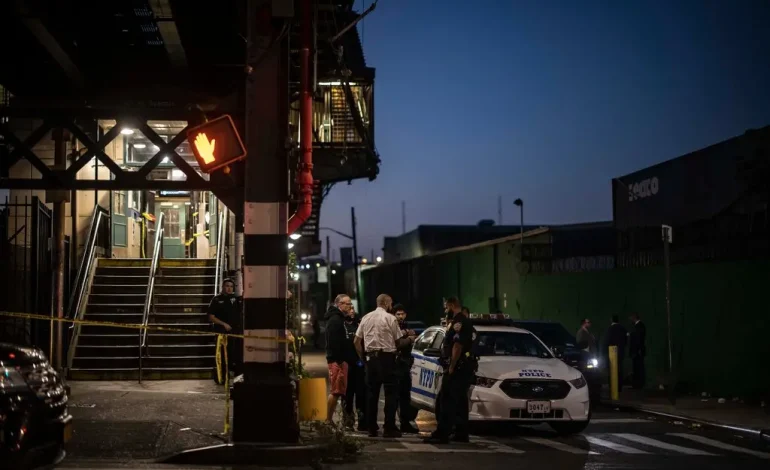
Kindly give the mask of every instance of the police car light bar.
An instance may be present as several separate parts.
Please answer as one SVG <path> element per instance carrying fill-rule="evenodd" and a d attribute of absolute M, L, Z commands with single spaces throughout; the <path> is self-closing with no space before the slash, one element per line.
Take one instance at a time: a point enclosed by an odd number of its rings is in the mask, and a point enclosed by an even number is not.
<path fill-rule="evenodd" d="M 471 313 L 470 316 L 471 319 L 495 320 L 506 320 L 510 319 L 510 315 L 506 314 L 483 314 Z"/>

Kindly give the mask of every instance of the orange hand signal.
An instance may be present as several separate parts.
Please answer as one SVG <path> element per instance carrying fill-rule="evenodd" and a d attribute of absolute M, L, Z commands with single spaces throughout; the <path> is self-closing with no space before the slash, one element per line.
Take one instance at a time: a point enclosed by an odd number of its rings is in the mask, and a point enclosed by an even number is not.
<path fill-rule="evenodd" d="M 214 161 L 215 161 L 214 151 L 215 149 L 215 139 L 211 139 L 210 143 L 205 133 L 201 133 L 196 136 L 195 145 L 197 149 L 199 154 L 203 160 L 206 165 Z"/>

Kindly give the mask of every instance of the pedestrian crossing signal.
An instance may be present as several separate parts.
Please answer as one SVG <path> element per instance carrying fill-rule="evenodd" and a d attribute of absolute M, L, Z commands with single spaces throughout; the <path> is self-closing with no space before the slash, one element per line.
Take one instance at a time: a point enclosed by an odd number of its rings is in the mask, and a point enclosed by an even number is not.
<path fill-rule="evenodd" d="M 232 119 L 229 115 L 225 115 L 206 122 L 187 131 L 187 138 L 191 149 L 203 173 L 209 173 L 245 158 L 247 153 L 243 143 Z"/>

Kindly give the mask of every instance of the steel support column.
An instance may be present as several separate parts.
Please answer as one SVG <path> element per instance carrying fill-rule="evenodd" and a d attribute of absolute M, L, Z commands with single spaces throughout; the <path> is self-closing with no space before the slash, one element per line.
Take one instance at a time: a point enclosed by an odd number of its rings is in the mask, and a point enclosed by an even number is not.
<path fill-rule="evenodd" d="M 53 219 L 54 280 L 54 305 L 53 316 L 60 319 L 64 317 L 64 300 L 65 294 L 64 290 L 65 268 L 65 218 L 66 192 L 60 191 L 53 195 L 54 204 Z M 57 168 L 63 170 L 66 165 L 66 141 L 63 129 L 55 129 L 53 133 L 54 143 L 54 163 Z M 63 325 L 60 320 L 55 326 L 55 358 L 54 363 L 57 370 L 61 371 L 63 364 Z"/>
<path fill-rule="evenodd" d="M 270 2 L 250 1 L 248 5 L 247 20 L 249 29 L 247 63 L 256 65 L 246 82 L 246 140 L 247 150 L 244 216 L 244 276 L 243 285 L 244 311 L 243 322 L 245 335 L 284 339 L 286 335 L 286 312 L 288 245 L 287 227 L 288 211 L 288 178 L 286 141 L 288 116 L 287 102 L 288 82 L 286 61 L 287 50 L 271 15 Z M 246 339 L 244 343 L 244 380 L 235 385 L 234 400 L 233 441 L 238 442 L 297 442 L 299 433 L 294 401 L 293 385 L 288 375 L 287 359 L 287 344 L 273 339 Z"/>

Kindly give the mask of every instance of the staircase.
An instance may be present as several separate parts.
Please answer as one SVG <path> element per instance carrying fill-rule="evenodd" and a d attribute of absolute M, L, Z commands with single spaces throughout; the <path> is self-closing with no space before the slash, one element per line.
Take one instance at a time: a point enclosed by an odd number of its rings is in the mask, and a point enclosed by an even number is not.
<path fill-rule="evenodd" d="M 155 287 L 148 321 L 150 325 L 187 330 L 210 331 L 206 310 L 215 290 L 216 261 L 212 259 L 160 259 L 155 278 Z M 131 324 L 141 324 L 142 320 L 151 259 L 113 259 L 99 258 L 97 263 L 83 318 L 87 320 Z M 70 372 L 71 380 L 135 380 L 139 378 L 140 330 L 111 327 L 83 325 L 80 330 Z M 150 380 L 201 379 L 211 378 L 214 369 L 215 353 L 215 336 L 196 335 L 179 332 L 148 331 L 146 345 L 142 359 L 142 378 Z"/>

